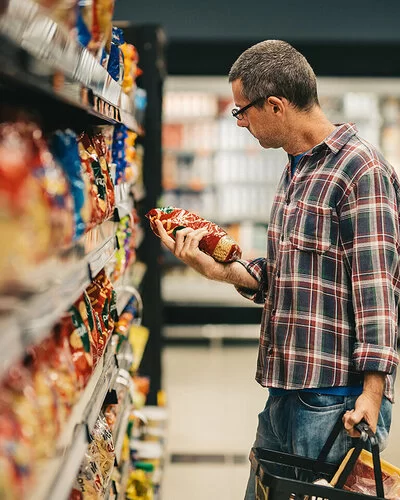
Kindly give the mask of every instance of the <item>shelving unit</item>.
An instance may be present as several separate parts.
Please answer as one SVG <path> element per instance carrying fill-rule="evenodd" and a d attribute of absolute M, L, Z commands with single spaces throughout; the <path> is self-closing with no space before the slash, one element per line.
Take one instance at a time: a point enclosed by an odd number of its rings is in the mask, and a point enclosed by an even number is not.
<path fill-rule="evenodd" d="M 10 0 L 7 9 L 0 16 L 0 90 L 4 92 L 2 99 L 34 110 L 42 117 L 47 133 L 60 127 L 84 130 L 99 124 L 122 125 L 139 135 L 144 133 L 134 114 L 134 101 L 87 50 L 75 41 L 67 29 L 50 17 L 47 11 L 31 0 Z M 48 337 L 53 327 L 104 268 L 115 264 L 119 244 L 116 234 L 118 223 L 135 210 L 140 210 L 137 198 L 144 199 L 146 192 L 141 185 L 134 186 L 130 181 L 117 184 L 114 189 L 115 201 L 114 213 L 106 221 L 87 232 L 70 246 L 45 259 L 25 276 L 21 295 L 0 296 L 1 313 L 0 318 L 0 379 L 4 376 L 16 361 L 23 359 L 29 347 L 36 346 Z M 115 467 L 121 467 L 122 481 L 117 495 L 123 499 L 131 464 L 129 460 L 121 463 L 121 451 L 136 392 L 129 372 L 133 359 L 132 345 L 112 335 L 107 345 L 62 427 L 47 458 L 34 465 L 32 489 L 26 497 L 35 500 L 44 500 L 49 498 L 68 499 L 82 461 L 88 449 L 90 438 L 100 414 L 106 404 L 119 404 L 118 417 L 112 432 L 115 449 Z M 148 263 L 137 260 L 113 285 L 117 296 L 116 309 L 120 315 L 133 295 L 138 297 L 141 318 L 143 305 L 138 291 L 144 288 Z M 127 391 L 121 401 L 114 401 L 116 393 L 115 388 L 123 380 Z M 143 232 L 137 227 L 136 252 L 144 238 Z M 157 365 L 160 354 L 159 346 L 155 344 L 157 348 L 150 353 Z M 110 480 L 105 497 L 116 491 L 115 483 Z M 155 385 L 160 387 L 160 378 L 155 375 Z M 138 149 L 143 157 L 143 147 L 139 144 Z"/>

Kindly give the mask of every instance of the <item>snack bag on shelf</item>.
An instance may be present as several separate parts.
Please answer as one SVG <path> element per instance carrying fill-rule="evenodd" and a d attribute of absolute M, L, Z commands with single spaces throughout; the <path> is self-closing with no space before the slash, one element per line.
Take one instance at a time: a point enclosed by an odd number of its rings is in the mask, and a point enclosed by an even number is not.
<path fill-rule="evenodd" d="M 96 277 L 86 291 L 90 300 L 99 333 L 97 349 L 98 357 L 102 355 L 109 339 L 113 333 L 115 320 L 117 316 L 116 311 L 116 297 L 111 283 L 103 269 Z"/>
<path fill-rule="evenodd" d="M 97 155 L 91 141 L 90 137 L 86 134 L 82 134 L 79 138 L 80 143 L 83 145 L 84 150 L 80 149 L 81 158 L 85 163 L 89 160 L 91 169 L 94 175 L 94 179 L 96 187 L 98 213 L 96 212 L 98 223 L 103 222 L 108 216 L 107 183 L 105 178 Z"/>
<path fill-rule="evenodd" d="M 35 460 L 46 457 L 49 451 L 48 447 L 53 445 L 42 438 L 42 425 L 44 416 L 40 414 L 42 406 L 36 393 L 32 370 L 18 363 L 7 374 L 3 381 L 3 385 L 1 391 L 1 400 L 5 397 L 9 397 L 8 401 L 11 401 L 10 408 L 19 423 L 23 440 L 27 447 L 31 450 Z"/>
<path fill-rule="evenodd" d="M 153 493 L 153 489 L 151 480 L 144 470 L 137 469 L 131 472 L 129 476 L 126 493 L 126 498 L 129 500 L 153 500 L 154 496 Z"/>
<path fill-rule="evenodd" d="M 122 84 L 123 91 L 129 95 L 134 91 L 136 79 L 144 72 L 138 67 L 139 59 L 139 55 L 136 47 L 130 44 L 123 43 L 120 47 L 124 57 L 124 78 Z"/>
<path fill-rule="evenodd" d="M 124 179 L 126 182 L 135 183 L 139 176 L 139 169 L 136 160 L 137 157 L 135 145 L 137 137 L 137 134 L 129 130 L 127 132 L 127 136 L 125 140 L 125 155 L 127 164 L 124 175 Z"/>
<path fill-rule="evenodd" d="M 108 152 L 108 148 L 104 136 L 100 133 L 96 133 L 92 138 L 92 143 L 94 147 L 96 153 L 101 166 L 102 172 L 106 182 L 107 198 L 107 205 L 108 211 L 107 216 L 110 217 L 113 213 L 115 206 L 115 192 L 114 185 L 111 178 L 110 171 L 107 161 Z"/>
<path fill-rule="evenodd" d="M 125 152 L 125 141 L 128 136 L 127 131 L 128 130 L 126 126 L 122 124 L 118 124 L 120 125 L 115 126 L 113 140 L 112 158 L 114 163 L 116 167 L 116 179 L 115 183 L 119 184 L 124 181 L 125 175 L 125 171 L 127 166 L 127 162 Z"/>
<path fill-rule="evenodd" d="M 69 343 L 66 337 L 62 333 L 62 327 L 58 322 L 53 329 L 53 340 L 55 345 L 55 349 L 50 359 L 50 375 L 52 379 L 59 399 L 64 411 L 66 419 L 69 415 L 74 405 L 78 399 L 80 394 L 80 389 L 77 375 Z M 60 422 L 63 419 L 59 418 Z"/>
<path fill-rule="evenodd" d="M 101 223 L 105 218 L 105 203 L 99 192 L 99 189 L 96 180 L 95 174 L 92 167 L 92 158 L 86 149 L 81 139 L 78 141 L 78 147 L 81 163 L 86 190 L 89 194 L 89 197 L 91 201 L 92 207 L 91 219 L 86 228 L 87 231 L 96 225 Z"/>
<path fill-rule="evenodd" d="M 92 346 L 93 362 L 93 366 L 96 366 L 98 361 L 101 356 L 98 351 L 98 346 L 100 342 L 99 337 L 102 333 L 99 334 L 99 329 L 91 303 L 90 299 L 88 295 L 85 291 L 75 304 L 79 311 L 87 329 L 90 334 L 90 341 Z"/>
<path fill-rule="evenodd" d="M 135 320 L 138 316 L 138 304 L 137 299 L 134 295 L 128 302 L 119 318 L 118 322 L 115 325 L 115 330 L 114 330 L 117 335 L 123 339 L 129 339 L 129 331 L 130 327 Z"/>
<path fill-rule="evenodd" d="M 213 257 L 216 261 L 223 262 L 231 262 L 240 259 L 241 255 L 241 250 L 237 243 L 220 227 L 215 224 L 181 208 L 169 207 L 153 209 L 145 215 L 150 221 L 151 228 L 156 235 L 159 236 L 157 227 L 154 221 L 160 220 L 168 234 L 174 239 L 177 230 L 187 227 L 195 229 L 204 228 L 208 230 L 208 234 L 200 240 L 199 248 L 205 253 Z"/>
<path fill-rule="evenodd" d="M 31 167 L 33 160 L 33 148 L 30 128 L 27 123 L 17 122 L 19 123 L 6 122 L 0 124 L 0 231 L 2 235 L 2 244 L 0 248 L 0 288 L 4 288 L 9 294 L 11 290 L 10 283 L 18 282 L 27 268 L 33 267 L 49 254 L 51 231 L 50 218 L 50 212 L 47 202 L 42 194 L 41 186 L 37 183 L 32 173 Z"/>
<path fill-rule="evenodd" d="M 108 72 L 113 79 L 118 82 L 122 82 L 124 77 L 124 61 L 122 51 L 121 53 L 120 45 L 124 43 L 123 33 L 120 28 L 112 27 L 112 39 L 111 43 L 107 69 Z"/>
<path fill-rule="evenodd" d="M 51 140 L 51 148 L 56 160 L 62 167 L 68 179 L 71 193 L 74 201 L 74 209 L 75 227 L 74 238 L 79 239 L 85 232 L 86 226 L 91 219 L 91 214 L 92 208 L 91 201 L 88 195 L 82 173 L 82 169 L 77 142 L 77 136 L 72 130 L 56 131 Z"/>
<path fill-rule="evenodd" d="M 64 247 L 68 246 L 72 243 L 74 231 L 74 215 L 73 202 L 67 179 L 64 173 L 54 160 L 44 139 L 42 132 L 38 126 L 32 133 L 34 148 L 34 162 L 32 166 L 34 176 L 42 189 L 43 195 L 47 202 L 50 210 L 51 224 L 51 250 L 54 251 Z"/>
<path fill-rule="evenodd" d="M 99 463 L 97 461 L 95 457 L 91 454 L 90 449 L 88 449 L 81 464 L 78 474 L 70 494 L 69 500 L 98 500 L 104 496 L 104 485 Z"/>
<path fill-rule="evenodd" d="M 106 148 L 105 158 L 108 165 L 112 164 L 112 156 L 113 138 L 115 126 L 113 125 L 101 125 L 94 128 L 95 134 L 101 134 L 103 137 L 105 142 Z"/>
<path fill-rule="evenodd" d="M 31 443 L 27 441 L 22 430 L 21 423 L 18 419 L 12 408 L 13 401 L 11 393 L 1 386 L 0 399 L 0 498 L 7 500 L 13 500 L 17 498 L 24 498 L 27 494 L 32 485 L 32 476 L 34 460 L 34 455 Z"/>
<path fill-rule="evenodd" d="M 68 312 L 61 319 L 62 335 L 68 339 L 77 376 L 80 390 L 82 390 L 86 385 L 93 371 L 93 354 L 92 349 L 93 341 L 91 338 L 91 332 L 88 331 L 80 312 L 80 310 L 74 304 Z"/>
<path fill-rule="evenodd" d="M 115 450 L 111 431 L 103 414 L 100 414 L 97 420 L 91 435 L 92 439 L 88 447 L 88 453 L 92 461 L 97 465 L 99 473 L 101 477 L 103 492 L 105 491 L 110 481 L 115 461 Z"/>
<path fill-rule="evenodd" d="M 64 418 L 63 409 L 57 396 L 57 393 L 51 377 L 52 372 L 50 369 L 49 359 L 54 355 L 54 343 L 50 337 L 39 344 L 28 349 L 28 355 L 24 361 L 32 371 L 32 379 L 38 406 L 41 429 L 40 440 L 38 440 L 38 446 L 40 446 L 40 457 L 51 457 L 54 451 L 54 443 L 60 431 L 62 422 L 59 421 L 59 417 Z"/>

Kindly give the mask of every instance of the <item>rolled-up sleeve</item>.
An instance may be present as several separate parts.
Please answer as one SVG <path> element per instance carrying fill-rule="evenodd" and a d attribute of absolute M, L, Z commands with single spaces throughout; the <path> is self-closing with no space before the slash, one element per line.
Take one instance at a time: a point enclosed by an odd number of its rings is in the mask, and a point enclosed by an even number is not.
<path fill-rule="evenodd" d="M 266 258 L 257 258 L 253 260 L 238 260 L 237 262 L 244 266 L 247 271 L 252 277 L 256 279 L 259 285 L 258 289 L 256 290 L 235 286 L 236 290 L 244 297 L 258 304 L 263 304 L 265 301 L 267 287 Z"/>
<path fill-rule="evenodd" d="M 341 236 L 344 252 L 351 278 L 354 315 L 356 331 L 356 341 L 353 348 L 353 363 L 357 371 L 367 371 L 392 373 L 398 364 L 399 358 L 396 350 L 398 327 L 398 306 L 399 298 L 396 292 L 400 278 L 399 268 L 400 264 L 399 209 L 397 197 L 390 175 L 380 166 L 374 166 L 364 173 L 354 186 L 341 213 Z"/>

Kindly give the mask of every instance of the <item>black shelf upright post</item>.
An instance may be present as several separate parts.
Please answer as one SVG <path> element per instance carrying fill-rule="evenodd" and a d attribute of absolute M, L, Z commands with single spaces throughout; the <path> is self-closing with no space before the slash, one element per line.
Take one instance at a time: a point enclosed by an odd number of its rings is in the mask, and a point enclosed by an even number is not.
<path fill-rule="evenodd" d="M 157 394 L 162 386 L 162 366 L 161 366 L 163 307 L 161 296 L 161 246 L 160 241 L 152 232 L 147 220 L 144 216 L 149 210 L 157 206 L 161 193 L 162 153 L 161 146 L 163 81 L 165 77 L 165 36 L 161 27 L 156 25 L 149 25 L 137 26 L 122 22 L 118 24 L 124 29 L 125 42 L 134 44 L 139 54 L 139 67 L 144 71 L 138 82 L 138 86 L 144 89 L 147 93 L 147 106 L 144 125 L 145 133 L 141 141 L 144 147 L 143 177 L 146 193 L 145 198 L 141 201 L 139 209 L 145 232 L 145 238 L 139 250 L 139 259 L 147 265 L 147 271 L 142 285 L 143 311 L 143 325 L 149 329 L 150 335 L 139 370 L 141 375 L 150 377 L 150 392 L 147 398 L 147 403 L 152 405 L 157 404 Z"/>

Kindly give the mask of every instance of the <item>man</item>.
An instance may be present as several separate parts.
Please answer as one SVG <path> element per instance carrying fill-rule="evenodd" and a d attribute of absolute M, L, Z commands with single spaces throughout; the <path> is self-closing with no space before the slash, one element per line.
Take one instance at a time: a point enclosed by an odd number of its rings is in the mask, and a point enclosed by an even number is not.
<path fill-rule="evenodd" d="M 175 241 L 158 225 L 162 241 L 176 256 L 208 278 L 233 284 L 242 295 L 264 305 L 261 328 L 256 378 L 261 385 L 270 388 L 265 410 L 260 413 L 255 445 L 316 458 L 336 420 L 346 411 L 343 421 L 345 428 L 328 456 L 329 461 L 339 463 L 357 435 L 354 426 L 364 418 L 376 432 L 382 449 L 390 428 L 393 388 L 398 356 L 396 350 L 400 280 L 399 181 L 392 168 L 376 149 L 358 136 L 356 127 L 351 124 L 333 125 L 322 112 L 318 100 L 315 74 L 305 58 L 286 42 L 269 39 L 246 50 L 233 65 L 229 75 L 236 108 L 232 112 L 239 126 L 246 128 L 264 148 L 283 148 L 290 158 L 278 187 L 271 214 L 267 237 L 266 258 L 221 264 L 199 250 L 198 244 L 207 231 L 186 228 L 177 232 Z M 245 499 L 254 499 L 254 476 L 252 472 Z"/>

